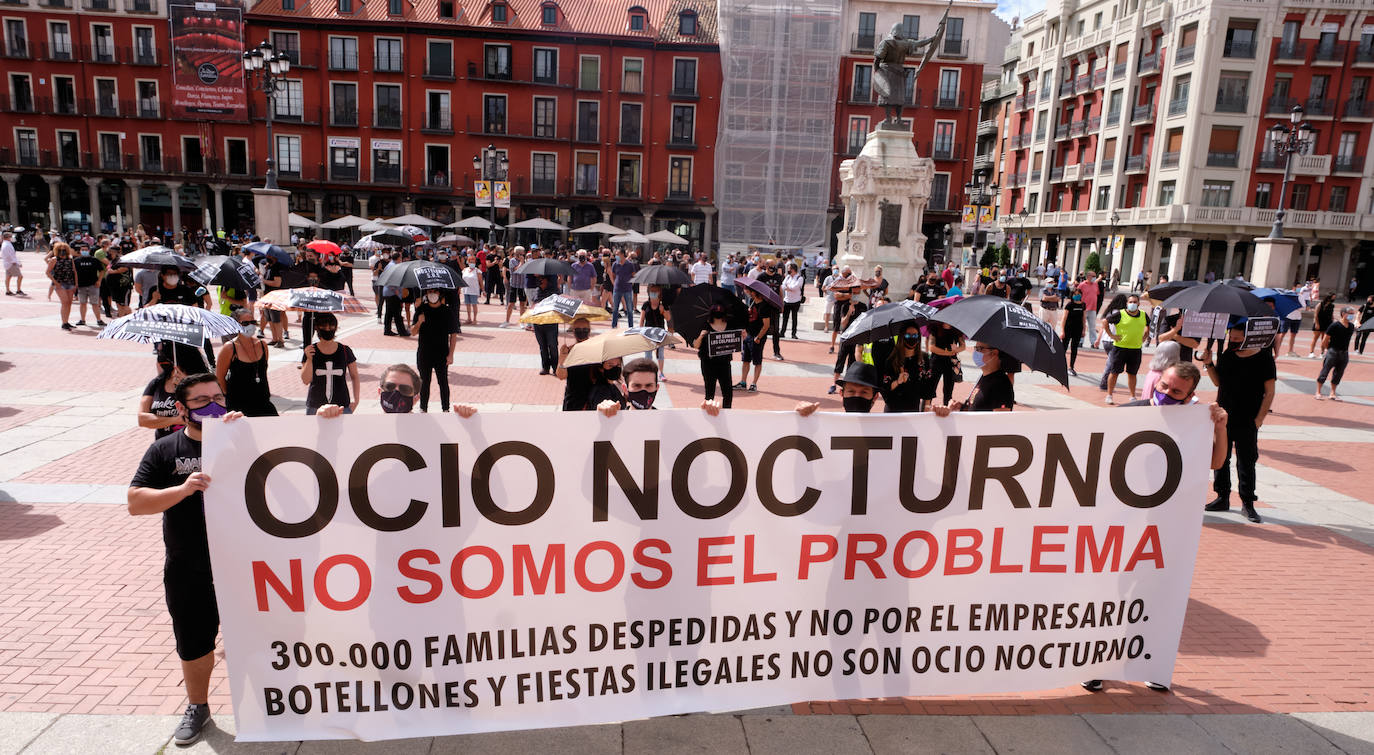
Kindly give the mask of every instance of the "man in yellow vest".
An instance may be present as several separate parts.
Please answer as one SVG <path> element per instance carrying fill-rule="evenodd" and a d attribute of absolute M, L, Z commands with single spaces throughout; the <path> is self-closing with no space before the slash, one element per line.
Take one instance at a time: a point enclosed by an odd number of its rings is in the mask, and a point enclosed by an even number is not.
<path fill-rule="evenodd" d="M 1114 342 L 1116 351 L 1113 358 L 1111 370 L 1108 379 L 1106 404 L 1115 404 L 1114 393 L 1118 377 L 1123 370 L 1127 373 L 1131 401 L 1137 399 L 1136 378 L 1141 362 L 1144 339 L 1149 327 L 1149 317 L 1140 311 L 1139 295 L 1132 294 L 1128 297 L 1125 309 L 1114 312 L 1107 318 L 1108 333 Z"/>

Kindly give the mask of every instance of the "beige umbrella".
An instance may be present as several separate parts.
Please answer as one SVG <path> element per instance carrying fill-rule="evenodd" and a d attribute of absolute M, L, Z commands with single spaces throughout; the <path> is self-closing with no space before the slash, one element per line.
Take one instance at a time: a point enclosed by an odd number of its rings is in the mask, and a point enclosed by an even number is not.
<path fill-rule="evenodd" d="M 326 229 L 343 229 L 360 227 L 372 222 L 365 218 L 354 215 L 346 215 L 346 216 L 325 222 L 320 227 Z"/>
<path fill-rule="evenodd" d="M 565 365 L 569 367 L 590 364 L 599 364 L 610 359 L 646 352 L 668 345 L 683 343 L 683 338 L 660 328 L 647 328 L 639 327 L 602 334 L 572 346 L 565 360 Z"/>
<path fill-rule="evenodd" d="M 293 228 L 312 228 L 319 227 L 319 224 L 305 217 L 295 213 L 288 213 L 288 225 Z"/>

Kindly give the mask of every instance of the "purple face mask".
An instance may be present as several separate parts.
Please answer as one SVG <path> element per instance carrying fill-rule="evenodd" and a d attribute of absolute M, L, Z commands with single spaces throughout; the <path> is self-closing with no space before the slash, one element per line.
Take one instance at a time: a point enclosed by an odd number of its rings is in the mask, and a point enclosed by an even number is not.
<path fill-rule="evenodd" d="M 1152 404 L 1156 406 L 1165 406 L 1182 404 L 1183 400 L 1177 399 L 1163 392 L 1154 389 L 1153 393 Z"/>
<path fill-rule="evenodd" d="M 212 402 L 203 407 L 190 411 L 189 416 L 190 420 L 197 425 L 201 425 L 206 421 L 224 416 L 228 411 L 226 407 L 216 402 Z"/>

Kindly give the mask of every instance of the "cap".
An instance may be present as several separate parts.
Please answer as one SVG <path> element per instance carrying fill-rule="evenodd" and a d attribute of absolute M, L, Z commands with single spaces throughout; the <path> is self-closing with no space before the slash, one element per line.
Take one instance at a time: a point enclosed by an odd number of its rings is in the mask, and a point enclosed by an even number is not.
<path fill-rule="evenodd" d="M 853 362 L 838 382 L 843 385 L 851 383 L 877 389 L 879 380 L 876 366 L 862 362 Z"/>

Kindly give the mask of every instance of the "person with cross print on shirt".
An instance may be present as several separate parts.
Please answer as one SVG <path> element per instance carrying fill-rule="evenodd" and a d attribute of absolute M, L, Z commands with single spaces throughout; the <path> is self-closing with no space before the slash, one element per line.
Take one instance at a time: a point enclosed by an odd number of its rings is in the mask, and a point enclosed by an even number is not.
<path fill-rule="evenodd" d="M 318 313 L 314 324 L 319 343 L 304 347 L 300 374 L 302 382 L 308 386 L 306 413 L 313 416 L 321 406 L 332 404 L 344 407 L 345 413 L 352 413 L 357 407 L 360 385 L 356 358 L 350 347 L 335 340 L 338 324 L 336 316 L 331 313 Z"/>

